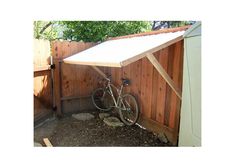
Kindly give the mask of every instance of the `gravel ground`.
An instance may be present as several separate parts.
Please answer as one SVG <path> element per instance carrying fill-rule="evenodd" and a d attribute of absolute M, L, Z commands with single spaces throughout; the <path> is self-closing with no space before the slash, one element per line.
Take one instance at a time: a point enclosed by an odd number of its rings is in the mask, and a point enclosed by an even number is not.
<path fill-rule="evenodd" d="M 45 122 L 41 126 L 37 126 L 34 130 L 34 141 L 41 143 L 43 146 L 44 144 L 42 140 L 44 138 L 48 138 L 54 146 L 63 146 L 67 147 L 84 146 L 88 147 L 91 146 L 137 146 L 135 147 L 144 146 L 172 146 L 168 142 L 167 144 L 160 141 L 157 136 L 147 130 L 143 129 L 136 125 L 132 126 L 114 127 L 107 126 L 100 118 L 99 120 L 98 112 L 94 112 L 91 114 L 95 115 L 95 118 L 87 121 L 80 121 L 70 116 L 66 116 L 59 120 L 57 119 L 51 119 Z"/>

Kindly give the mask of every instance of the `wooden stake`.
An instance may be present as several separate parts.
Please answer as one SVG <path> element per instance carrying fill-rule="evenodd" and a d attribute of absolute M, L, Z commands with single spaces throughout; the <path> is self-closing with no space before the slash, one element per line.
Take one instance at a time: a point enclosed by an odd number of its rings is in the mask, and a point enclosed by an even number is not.
<path fill-rule="evenodd" d="M 53 147 L 53 146 L 49 140 L 48 138 L 43 138 L 44 144 L 45 142 L 46 147 Z"/>

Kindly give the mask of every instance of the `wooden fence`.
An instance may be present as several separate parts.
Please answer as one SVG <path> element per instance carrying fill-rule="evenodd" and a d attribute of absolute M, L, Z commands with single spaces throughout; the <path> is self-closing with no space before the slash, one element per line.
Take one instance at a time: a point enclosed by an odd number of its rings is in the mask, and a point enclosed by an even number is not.
<path fill-rule="evenodd" d="M 52 105 L 51 86 L 52 88 L 51 81 L 51 73 L 49 69 L 50 59 L 50 42 L 45 40 L 36 40 L 35 38 L 34 43 L 34 57 L 33 61 L 34 65 L 34 116 L 35 120 L 39 119 L 44 116 L 50 114 L 52 111 Z"/>
<path fill-rule="evenodd" d="M 147 58 L 143 58 L 143 59 L 128 65 L 122 68 L 111 68 L 111 72 L 114 83 L 120 85 L 120 78 L 124 77 L 130 79 L 131 83 L 130 87 L 126 87 L 126 92 L 130 92 L 132 94 L 137 98 L 139 105 L 141 116 L 139 122 L 140 124 L 149 129 L 156 132 L 161 132 L 165 133 L 170 140 L 175 143 L 177 142 L 178 133 L 179 125 L 179 115 L 180 111 L 181 101 L 150 62 Z M 183 40 L 182 40 L 166 48 L 154 53 L 155 58 L 157 59 L 165 70 L 173 80 L 178 88 L 182 89 L 182 81 L 183 59 Z"/>
<path fill-rule="evenodd" d="M 77 112 L 85 110 L 93 110 L 95 109 L 91 102 L 91 97 L 90 99 L 91 91 L 96 87 L 94 82 L 100 78 L 98 74 L 88 66 L 84 66 L 67 64 L 62 63 L 61 60 L 76 53 L 80 52 L 95 45 L 95 43 L 72 42 L 64 41 L 63 42 L 59 41 L 52 41 L 51 44 L 52 55 L 54 59 L 56 68 L 55 69 L 55 79 L 56 83 L 55 88 L 55 93 L 57 108 L 58 115 L 61 115 L 62 111 L 65 113 L 70 113 Z"/>
<path fill-rule="evenodd" d="M 35 38 L 34 43 L 34 115 L 35 121 L 46 115 L 52 113 L 53 103 L 53 95 L 55 100 L 55 106 L 57 109 L 57 114 L 61 116 L 61 110 L 64 113 L 76 112 L 84 110 L 94 109 L 94 108 L 89 100 L 89 90 L 93 90 L 94 87 L 92 86 L 95 82 L 88 78 L 94 74 L 99 78 L 97 74 L 87 66 L 77 66 L 64 64 L 60 62 L 62 59 L 84 50 L 90 47 L 96 45 L 93 43 L 89 43 L 61 41 L 55 41 L 51 42 L 44 40 L 36 40 Z M 55 67 L 53 75 L 54 81 L 52 81 L 50 66 L 51 62 L 50 57 L 51 55 L 53 58 L 53 64 L 55 64 Z M 55 85 L 52 89 L 52 82 Z M 90 80 L 89 84 L 86 82 Z"/>
<path fill-rule="evenodd" d="M 176 144 L 178 138 L 179 120 L 181 101 L 171 89 L 165 81 L 159 74 L 146 57 L 123 68 L 115 68 L 99 67 L 102 71 L 108 75 L 111 74 L 114 84 L 120 85 L 122 76 L 131 79 L 131 85 L 124 90 L 131 93 L 137 98 L 141 114 L 140 118 L 138 122 L 149 130 L 156 132 L 161 132 L 165 133 L 170 141 Z M 57 114 L 75 112 L 94 109 L 90 97 L 93 90 L 98 87 L 98 83 L 102 78 L 91 66 L 66 64 L 61 61 L 61 60 L 76 53 L 96 45 L 93 43 L 87 43 L 62 41 L 55 41 L 51 43 L 51 53 L 54 59 L 55 67 L 54 79 L 55 81 L 55 95 L 57 110 Z M 179 88 L 182 90 L 183 51 L 183 40 L 154 53 L 154 55 Z"/>

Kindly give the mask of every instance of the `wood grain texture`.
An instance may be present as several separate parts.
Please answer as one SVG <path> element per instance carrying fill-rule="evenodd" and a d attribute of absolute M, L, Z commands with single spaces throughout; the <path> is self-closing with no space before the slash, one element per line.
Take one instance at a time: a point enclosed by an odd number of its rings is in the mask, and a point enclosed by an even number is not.
<path fill-rule="evenodd" d="M 52 111 L 51 86 L 51 78 L 50 65 L 49 67 L 50 61 L 50 42 L 45 40 L 40 40 L 34 39 L 33 53 L 34 55 L 33 59 L 34 69 L 34 76 L 33 80 L 34 84 L 34 119 L 35 121 L 39 119 L 46 114 L 51 113 Z"/>
<path fill-rule="evenodd" d="M 166 97 L 165 104 L 164 121 L 164 125 L 169 126 L 169 121 L 170 111 L 171 95 L 173 91 L 172 90 L 169 85 L 166 85 Z M 176 44 L 172 45 L 168 48 L 168 61 L 167 72 L 168 74 L 171 78 L 172 80 L 173 76 L 173 65 L 174 53 L 175 45 Z"/>
<path fill-rule="evenodd" d="M 131 80 L 131 70 L 131 65 L 126 65 L 128 66 L 123 67 L 122 76 L 122 78 L 127 79 L 129 79 L 130 81 L 131 82 L 134 80 Z M 129 93 L 130 91 L 130 87 L 131 83 L 130 84 L 130 85 L 124 87 L 123 90 L 125 93 Z"/>
<path fill-rule="evenodd" d="M 152 88 L 153 86 L 152 91 L 152 96 L 151 111 L 151 119 L 155 121 L 157 121 L 157 111 L 158 113 L 157 109 L 160 104 L 159 103 L 158 99 L 159 81 L 158 82 L 159 78 L 159 74 L 158 72 L 154 67 L 153 69 L 153 73 Z M 160 52 L 155 52 L 154 55 L 157 60 L 159 60 Z"/>
<path fill-rule="evenodd" d="M 178 69 L 179 71 L 177 75 L 178 75 L 178 86 L 181 90 L 182 91 L 183 72 L 183 56 L 184 50 L 183 45 L 184 47 L 183 41 L 181 41 L 176 44 L 177 46 L 178 44 L 179 51 L 178 56 L 179 54 L 179 65 Z M 181 104 L 181 100 L 177 99 L 175 113 L 175 121 L 174 126 L 173 141 L 178 141 L 179 130 L 180 114 Z"/>
<path fill-rule="evenodd" d="M 50 81 L 51 75 L 50 71 L 45 71 L 41 72 L 38 72 L 38 75 L 34 77 L 34 96 L 36 96 L 40 101 L 44 103 L 46 107 L 51 108 L 52 103 L 51 96 L 51 83 Z"/>
<path fill-rule="evenodd" d="M 64 41 L 52 41 L 51 44 L 52 51 L 52 55 L 56 64 L 58 64 L 57 68 L 55 70 L 55 84 L 56 82 L 55 88 L 57 107 L 57 113 L 66 113 L 74 111 L 80 111 L 85 108 L 89 108 L 90 104 L 85 103 L 82 99 L 73 100 L 69 99 L 61 101 L 63 98 L 61 97 L 83 97 L 87 100 L 86 96 L 91 95 L 92 90 L 96 87 L 95 81 L 96 81 L 99 75 L 90 67 L 79 65 L 68 64 L 61 62 L 60 65 L 61 68 L 59 72 L 59 64 L 57 63 L 63 60 L 63 59 L 68 57 L 74 54 L 82 51 L 95 45 L 95 43 L 72 42 Z M 58 84 L 60 80 L 61 84 Z M 59 87 L 60 89 L 62 91 L 59 91 Z"/>
<path fill-rule="evenodd" d="M 180 89 L 179 79 L 180 75 L 180 68 L 184 68 L 182 67 L 180 67 L 180 61 L 183 54 L 181 51 L 182 51 L 181 47 L 183 47 L 182 42 L 183 41 L 176 43 L 174 54 L 173 67 L 173 80 Z M 175 119 L 178 118 L 176 114 L 178 113 L 179 114 L 177 111 L 178 108 L 177 107 L 179 102 L 177 101 L 180 101 L 174 91 L 171 95 L 170 110 L 169 123 L 169 127 L 174 128 L 175 128 L 175 122 L 177 122 L 179 121 Z"/>
<path fill-rule="evenodd" d="M 122 68 L 111 68 L 111 74 L 112 80 L 111 80 L 113 84 L 117 86 L 121 86 L 121 80 L 123 72 L 122 74 Z"/>
<path fill-rule="evenodd" d="M 169 76 L 162 66 L 161 65 L 156 59 L 152 53 L 148 53 L 146 54 L 148 59 L 152 64 L 158 71 L 168 84 L 174 91 L 179 98 L 181 99 L 181 93 L 179 89 L 177 87 L 174 82 Z"/>
<path fill-rule="evenodd" d="M 56 67 L 54 72 L 54 76 L 55 86 L 54 85 L 55 93 L 55 101 L 57 109 L 57 115 L 60 116 L 62 115 L 62 108 L 61 99 L 60 99 L 63 95 L 62 96 L 61 76 L 61 64 L 59 60 L 60 59 L 55 59 L 57 60 L 54 60 L 55 67 Z"/>
<path fill-rule="evenodd" d="M 33 48 L 34 54 L 34 68 L 40 67 L 43 66 L 48 66 L 46 65 L 50 64 L 50 42 L 46 40 L 42 40 L 34 39 L 34 44 Z"/>
<path fill-rule="evenodd" d="M 151 118 L 151 112 L 152 88 L 152 81 L 153 67 L 151 63 L 146 59 L 148 58 L 143 58 L 142 61 L 142 69 L 141 86 L 141 102 L 140 108 L 141 106 L 141 112 L 149 118 Z"/>
<path fill-rule="evenodd" d="M 157 97 L 157 102 L 158 104 L 157 109 L 156 120 L 161 123 L 163 124 L 164 122 L 164 118 L 166 95 L 166 84 L 167 86 L 165 79 L 160 75 L 159 74 L 158 78 Z M 165 71 L 167 69 L 168 57 L 168 48 L 166 48 L 160 51 L 159 62 Z"/>
<path fill-rule="evenodd" d="M 140 103 L 141 87 L 142 80 L 141 82 L 142 70 L 141 66 L 142 64 L 142 60 L 140 60 L 131 64 L 130 65 L 130 75 L 129 80 L 130 78 L 131 83 L 129 87 L 130 88 L 129 92 L 134 95 L 137 100 L 138 104 L 140 104 L 139 101 Z"/>

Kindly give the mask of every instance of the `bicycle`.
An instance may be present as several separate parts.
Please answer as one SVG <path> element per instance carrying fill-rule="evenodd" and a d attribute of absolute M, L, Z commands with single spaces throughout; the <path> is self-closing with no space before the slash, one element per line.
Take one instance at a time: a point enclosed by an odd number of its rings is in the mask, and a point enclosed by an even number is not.
<path fill-rule="evenodd" d="M 103 79 L 107 80 L 106 81 L 106 83 L 103 87 L 95 89 L 92 94 L 92 101 L 95 107 L 100 110 L 105 111 L 109 111 L 114 108 L 118 109 L 119 115 L 121 120 L 124 124 L 129 126 L 133 125 L 137 122 L 139 115 L 139 111 L 138 107 L 137 102 L 134 96 L 128 93 L 127 94 L 123 94 L 123 87 L 130 85 L 130 80 L 122 78 L 122 83 L 120 89 L 119 89 L 111 83 L 111 79 L 107 77 Z M 116 98 L 115 98 L 113 90 L 113 88 L 116 89 Z"/>

